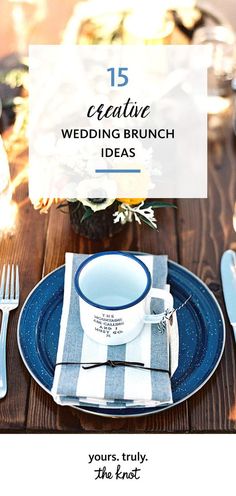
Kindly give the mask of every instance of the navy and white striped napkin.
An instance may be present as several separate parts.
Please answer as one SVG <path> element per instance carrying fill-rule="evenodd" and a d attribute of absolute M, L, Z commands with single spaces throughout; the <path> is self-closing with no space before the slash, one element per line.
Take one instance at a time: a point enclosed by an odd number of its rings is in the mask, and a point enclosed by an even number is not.
<path fill-rule="evenodd" d="M 147 324 L 136 339 L 124 345 L 108 346 L 100 344 L 92 340 L 84 334 L 80 321 L 79 308 L 79 298 L 74 286 L 74 276 L 80 264 L 88 255 L 66 253 L 66 261 L 63 308 L 57 357 L 58 364 L 55 368 L 53 387 L 51 392 L 55 401 L 62 405 L 75 405 L 119 408 L 131 406 L 136 407 L 148 407 L 173 403 L 170 378 L 178 364 L 178 327 L 175 313 L 172 326 L 166 325 L 161 328 L 155 324 Z M 167 277 L 167 256 L 142 255 L 140 257 L 150 270 L 154 287 L 165 288 Z M 170 371 L 170 373 L 122 366 L 113 368 L 108 366 L 100 366 L 94 369 L 83 369 L 82 365 L 76 364 L 83 362 L 104 362 L 108 360 L 131 361 L 143 362 L 146 366 Z M 163 300 L 149 299 L 147 307 L 151 307 L 151 312 L 163 312 Z M 72 362 L 73 366 L 67 364 Z"/>

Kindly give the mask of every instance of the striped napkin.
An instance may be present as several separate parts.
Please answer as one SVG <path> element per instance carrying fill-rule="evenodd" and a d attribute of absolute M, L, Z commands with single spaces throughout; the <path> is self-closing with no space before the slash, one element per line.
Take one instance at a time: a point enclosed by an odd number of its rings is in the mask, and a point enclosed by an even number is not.
<path fill-rule="evenodd" d="M 79 308 L 79 298 L 74 286 L 74 276 L 80 264 L 88 255 L 66 253 L 66 259 L 64 297 L 59 340 L 53 386 L 51 391 L 54 399 L 60 405 L 74 405 L 116 408 L 128 407 L 147 407 L 172 404 L 171 377 L 178 364 L 178 327 L 175 313 L 172 325 L 166 324 L 161 326 L 156 324 L 146 324 L 138 337 L 127 344 L 114 346 L 108 346 L 100 344 L 92 340 L 84 334 L 80 321 Z M 166 288 L 167 272 L 167 256 L 143 255 L 139 257 L 147 266 L 151 273 L 154 287 Z M 132 361 L 145 363 L 145 367 L 158 368 L 162 371 L 152 371 L 144 369 L 121 366 L 113 368 L 105 365 L 92 369 L 84 369 L 80 362 L 104 362 L 108 360 Z M 147 308 L 158 313 L 163 311 L 163 301 L 149 298 Z"/>

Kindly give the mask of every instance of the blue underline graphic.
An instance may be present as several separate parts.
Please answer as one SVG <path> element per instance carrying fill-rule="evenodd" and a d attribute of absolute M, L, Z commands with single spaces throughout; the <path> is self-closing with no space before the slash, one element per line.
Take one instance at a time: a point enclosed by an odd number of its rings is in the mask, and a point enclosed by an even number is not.
<path fill-rule="evenodd" d="M 139 173 L 142 171 L 139 169 L 96 169 L 95 172 L 98 173 Z"/>

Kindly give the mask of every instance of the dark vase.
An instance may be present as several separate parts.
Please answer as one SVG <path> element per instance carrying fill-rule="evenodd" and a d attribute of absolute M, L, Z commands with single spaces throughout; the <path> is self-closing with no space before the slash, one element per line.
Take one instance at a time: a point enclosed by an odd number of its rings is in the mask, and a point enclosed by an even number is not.
<path fill-rule="evenodd" d="M 117 209 L 117 203 L 115 202 L 110 206 L 105 209 L 96 212 L 91 216 L 81 222 L 81 220 L 84 214 L 84 209 L 82 204 L 78 201 L 79 202 L 69 202 L 69 207 L 70 219 L 73 230 L 77 233 L 83 236 L 92 240 L 101 240 L 112 237 L 116 234 L 122 231 L 126 226 L 119 223 L 114 224 L 114 219 L 113 214 Z"/>

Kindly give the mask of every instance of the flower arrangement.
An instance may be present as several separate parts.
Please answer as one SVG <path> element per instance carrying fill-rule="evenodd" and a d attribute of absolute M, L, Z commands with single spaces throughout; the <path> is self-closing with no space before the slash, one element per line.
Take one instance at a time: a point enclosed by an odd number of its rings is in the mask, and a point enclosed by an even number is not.
<path fill-rule="evenodd" d="M 36 209 L 40 210 L 40 213 L 47 213 L 54 202 L 59 210 L 60 208 L 65 214 L 65 208 L 68 207 L 73 228 L 77 232 L 92 239 L 102 239 L 105 237 L 110 237 L 114 234 L 120 231 L 125 224 L 135 221 L 139 224 L 144 223 L 153 229 L 157 229 L 157 221 L 155 217 L 155 209 L 166 207 L 176 207 L 173 203 L 144 199 L 146 198 L 118 198 L 114 199 L 102 198 L 68 199 L 66 200 L 54 199 L 41 199 L 33 204 Z"/>
<path fill-rule="evenodd" d="M 69 207 L 70 218 L 73 227 L 75 231 L 83 235 L 92 239 L 104 239 L 112 236 L 121 230 L 125 225 L 134 221 L 139 224 L 144 223 L 153 229 L 157 229 L 157 223 L 154 212 L 156 208 L 167 207 L 174 207 L 173 203 L 164 202 L 145 198 L 128 198 L 130 188 L 134 191 L 141 191 L 148 194 L 150 182 L 150 174 L 152 158 L 152 150 L 150 147 L 146 148 L 140 143 L 136 144 L 142 161 L 136 165 L 143 172 L 137 176 L 139 177 L 131 178 L 128 183 L 125 176 L 118 180 L 119 189 L 123 192 L 124 197 L 120 198 L 110 198 L 107 196 L 115 196 L 116 189 L 114 181 L 104 178 L 94 178 L 92 168 L 88 167 L 88 163 L 86 157 L 87 144 L 83 143 L 78 149 L 77 159 L 80 163 L 80 175 L 79 180 L 77 174 L 77 165 L 72 161 L 68 161 L 66 165 L 66 173 L 68 178 L 68 182 L 72 184 L 77 197 L 64 200 L 56 199 L 41 198 L 34 203 L 34 207 L 43 213 L 47 213 L 52 203 L 56 203 L 58 208 L 65 212 L 65 208 Z M 155 171 L 161 177 L 160 164 L 157 164 Z M 58 154 L 58 163 L 60 163 L 60 157 Z M 65 175 L 63 172 L 63 182 Z M 86 198 L 81 197 L 86 195 Z"/>

